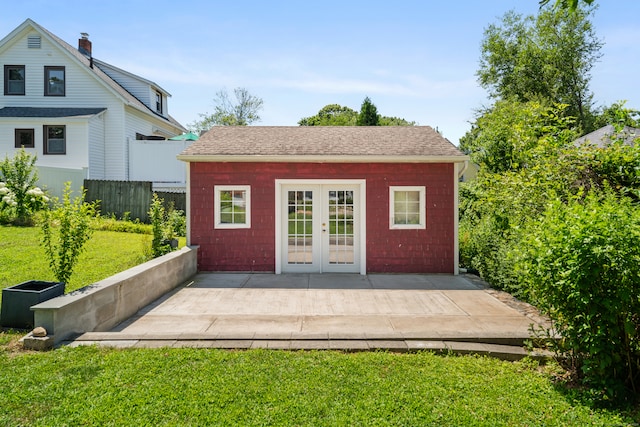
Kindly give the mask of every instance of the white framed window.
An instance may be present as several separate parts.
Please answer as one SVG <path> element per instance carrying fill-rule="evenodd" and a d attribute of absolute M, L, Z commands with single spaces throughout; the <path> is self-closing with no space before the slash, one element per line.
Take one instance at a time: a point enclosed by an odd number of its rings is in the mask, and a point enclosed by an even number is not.
<path fill-rule="evenodd" d="M 390 202 L 389 206 L 390 212 L 390 229 L 426 229 L 426 186 L 390 186 Z"/>
<path fill-rule="evenodd" d="M 224 229 L 251 228 L 250 186 L 244 185 L 233 186 L 224 185 L 224 186 L 214 186 L 214 200 L 215 228 Z"/>

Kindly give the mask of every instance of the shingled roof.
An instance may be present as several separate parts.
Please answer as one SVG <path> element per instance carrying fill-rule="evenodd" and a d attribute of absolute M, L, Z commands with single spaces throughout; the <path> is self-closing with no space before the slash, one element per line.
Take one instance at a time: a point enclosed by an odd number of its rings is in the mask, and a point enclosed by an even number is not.
<path fill-rule="evenodd" d="M 246 126 L 223 126 L 213 128 L 203 135 L 178 156 L 178 159 L 189 162 L 210 161 L 282 161 L 335 162 L 341 161 L 362 162 L 463 162 L 469 159 L 449 141 L 429 126 L 399 126 L 395 127 L 379 126 L 342 126 L 336 127 L 318 126 L 272 127 Z"/>

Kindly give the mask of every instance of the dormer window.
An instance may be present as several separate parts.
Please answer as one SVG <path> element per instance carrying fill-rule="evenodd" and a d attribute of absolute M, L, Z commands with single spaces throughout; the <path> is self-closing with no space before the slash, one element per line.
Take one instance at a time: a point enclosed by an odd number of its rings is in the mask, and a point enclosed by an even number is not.
<path fill-rule="evenodd" d="M 44 81 L 45 88 L 44 92 L 45 96 L 65 96 L 65 67 L 61 66 L 45 66 L 45 74 L 44 72 L 45 83 Z"/>
<path fill-rule="evenodd" d="M 163 112 L 162 103 L 162 94 L 158 91 L 156 91 L 156 112 L 160 114 L 164 113 Z"/>

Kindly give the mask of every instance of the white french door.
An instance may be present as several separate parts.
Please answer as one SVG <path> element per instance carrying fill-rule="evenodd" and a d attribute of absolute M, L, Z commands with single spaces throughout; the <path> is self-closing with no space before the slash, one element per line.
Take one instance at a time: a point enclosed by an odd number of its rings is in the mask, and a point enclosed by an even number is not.
<path fill-rule="evenodd" d="M 318 183 L 300 182 L 280 185 L 280 225 L 279 229 L 280 239 L 280 263 L 282 272 L 301 272 L 310 273 L 333 272 L 357 273 L 362 272 L 361 255 L 362 224 L 361 217 L 361 185 L 348 183 Z"/>

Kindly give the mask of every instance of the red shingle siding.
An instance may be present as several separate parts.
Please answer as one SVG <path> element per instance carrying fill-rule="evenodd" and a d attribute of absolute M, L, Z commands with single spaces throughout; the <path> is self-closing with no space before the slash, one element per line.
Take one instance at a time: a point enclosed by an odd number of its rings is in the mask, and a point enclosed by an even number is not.
<path fill-rule="evenodd" d="M 358 163 L 200 163 L 191 163 L 191 244 L 201 246 L 198 253 L 199 270 L 204 271 L 275 271 L 275 179 L 366 179 L 367 272 L 454 273 L 454 165 L 437 163 L 374 164 Z M 425 230 L 389 230 L 389 186 L 395 185 L 426 185 L 427 226 Z M 251 185 L 251 229 L 214 229 L 214 185 Z"/>

